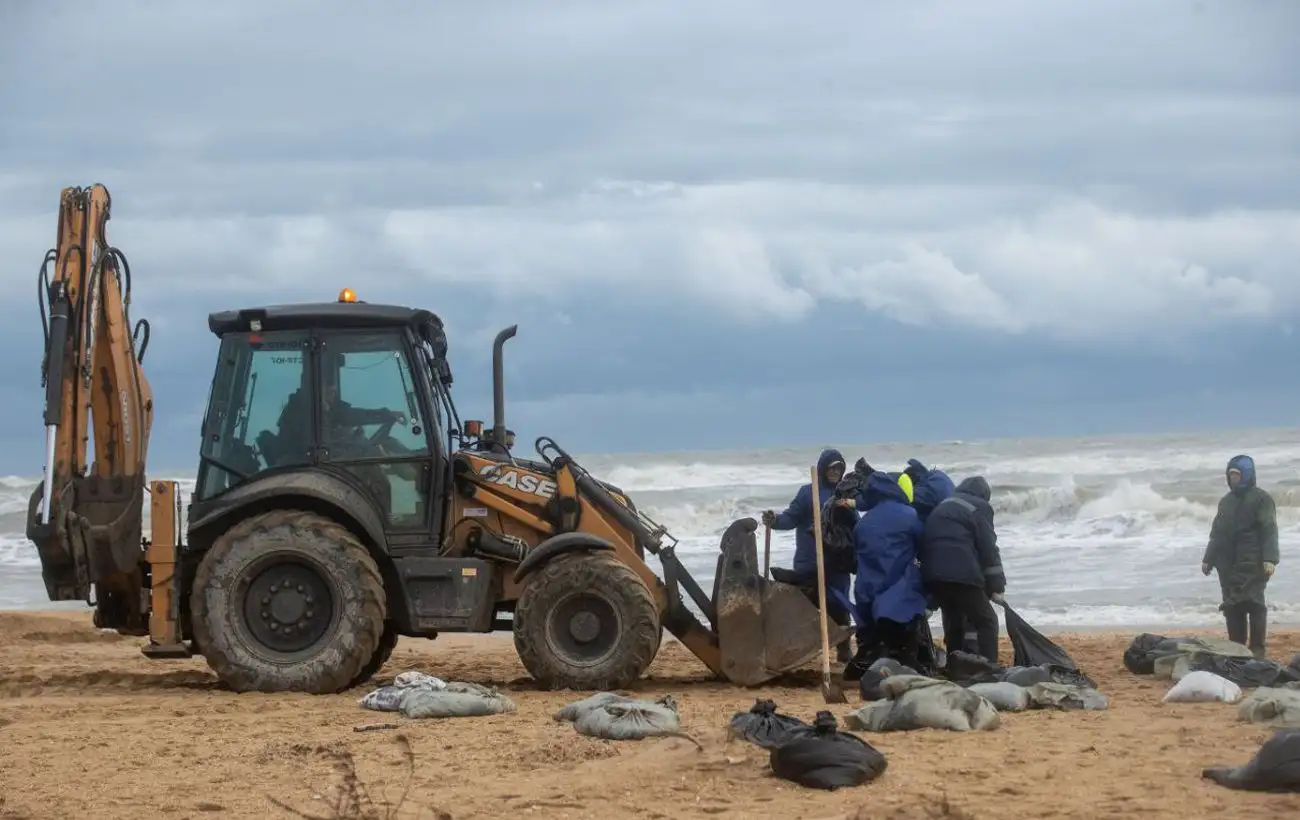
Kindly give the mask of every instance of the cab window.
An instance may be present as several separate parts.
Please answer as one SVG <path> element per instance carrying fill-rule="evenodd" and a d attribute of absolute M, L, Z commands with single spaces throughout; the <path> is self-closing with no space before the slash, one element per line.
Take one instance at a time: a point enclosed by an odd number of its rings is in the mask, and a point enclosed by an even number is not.
<path fill-rule="evenodd" d="M 259 334 L 229 334 L 223 338 L 204 426 L 197 491 L 201 498 L 211 497 L 271 467 L 308 464 L 311 460 L 313 424 L 310 371 L 307 365 L 308 335 L 302 331 Z"/>

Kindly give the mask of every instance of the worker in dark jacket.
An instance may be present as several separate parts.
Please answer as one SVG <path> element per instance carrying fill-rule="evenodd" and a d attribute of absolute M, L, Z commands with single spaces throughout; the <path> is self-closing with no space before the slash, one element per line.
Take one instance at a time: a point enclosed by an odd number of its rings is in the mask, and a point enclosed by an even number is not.
<path fill-rule="evenodd" d="M 997 665 L 999 623 L 990 601 L 1000 601 L 1006 587 L 994 525 L 994 512 L 990 503 L 991 488 L 983 476 L 975 476 L 963 480 L 954 493 L 937 505 L 926 520 L 919 553 L 922 575 L 926 588 L 941 610 L 946 650 L 950 653 L 962 649 L 966 628 L 973 628 L 977 635 L 979 654 Z"/>
<path fill-rule="evenodd" d="M 1252 457 L 1238 454 L 1228 461 L 1226 472 L 1229 491 L 1219 503 L 1202 563 L 1203 575 L 1217 569 L 1222 595 L 1221 609 L 1225 617 L 1229 640 L 1248 645 L 1256 657 L 1263 658 L 1266 653 L 1266 613 L 1265 588 L 1279 561 L 1279 546 L 1275 502 L 1268 493 L 1256 485 L 1256 468 Z"/>
<path fill-rule="evenodd" d="M 925 617 L 927 601 L 917 563 L 917 552 L 922 526 L 912 503 L 911 482 L 908 476 L 877 471 L 870 474 L 859 507 L 865 511 L 855 528 L 854 537 L 858 565 L 854 594 L 859 620 L 857 659 L 869 664 L 873 655 L 884 654 L 914 669 L 919 668 L 919 620 Z"/>
<path fill-rule="evenodd" d="M 798 577 L 798 584 L 809 592 L 810 600 L 816 600 L 817 579 L 816 546 L 813 530 L 813 509 L 812 484 L 801 485 L 787 508 L 779 514 L 770 509 L 762 513 L 762 522 L 776 531 L 795 530 L 796 541 L 793 570 Z M 842 626 L 851 626 L 850 575 L 846 573 L 832 573 L 827 570 L 827 616 Z M 819 496 L 816 502 L 822 509 L 834 496 L 834 489 L 845 473 L 845 460 L 838 449 L 826 448 L 817 461 Z M 850 639 L 846 640 L 836 647 L 840 662 L 847 662 L 851 655 Z"/>

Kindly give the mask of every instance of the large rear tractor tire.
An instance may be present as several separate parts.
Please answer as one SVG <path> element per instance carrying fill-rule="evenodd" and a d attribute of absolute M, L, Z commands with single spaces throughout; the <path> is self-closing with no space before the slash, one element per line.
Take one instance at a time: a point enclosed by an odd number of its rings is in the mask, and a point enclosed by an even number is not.
<path fill-rule="evenodd" d="M 351 683 L 349 688 L 360 686 L 373 678 L 389 660 L 395 648 L 399 638 L 397 631 L 390 624 L 386 624 L 378 646 L 370 661 L 364 666 L 361 673 Z"/>
<path fill-rule="evenodd" d="M 386 601 L 380 570 L 361 542 L 348 530 L 325 516 L 298 510 L 279 510 L 248 517 L 217 538 L 198 566 L 191 598 L 191 619 L 199 647 L 219 678 L 234 691 L 334 693 L 348 689 L 378 656 L 385 627 Z"/>
<path fill-rule="evenodd" d="M 611 554 L 603 552 L 562 555 L 547 564 L 529 579 L 518 599 L 514 615 L 514 642 L 522 663 L 542 689 L 609 690 L 626 687 L 642 676 L 652 663 L 659 648 L 662 631 L 659 614 L 650 590 L 634 571 Z"/>

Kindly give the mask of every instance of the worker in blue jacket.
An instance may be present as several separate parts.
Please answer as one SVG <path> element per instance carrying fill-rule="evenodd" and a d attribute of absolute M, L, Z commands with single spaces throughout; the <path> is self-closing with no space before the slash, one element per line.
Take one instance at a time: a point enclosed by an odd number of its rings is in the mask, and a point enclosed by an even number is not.
<path fill-rule="evenodd" d="M 795 530 L 796 541 L 793 570 L 798 579 L 797 584 L 808 592 L 810 600 L 817 601 L 816 543 L 813 530 L 814 525 L 812 487 L 810 483 L 801 486 L 786 509 L 779 514 L 770 509 L 762 513 L 762 522 L 776 531 Z M 827 570 L 827 616 L 842 626 L 852 626 L 852 607 L 849 595 L 850 575 L 846 573 L 832 573 Z M 822 508 L 834 497 L 834 489 L 845 473 L 845 460 L 838 449 L 826 448 L 817 460 L 819 487 L 818 506 Z M 852 654 L 849 638 L 837 646 L 837 656 L 840 662 L 847 662 Z"/>
<path fill-rule="evenodd" d="M 913 490 L 910 477 L 905 473 L 897 475 L 876 471 L 871 474 L 857 506 L 863 514 L 854 531 L 857 571 L 854 594 L 858 620 L 858 659 L 869 663 L 872 656 L 886 655 L 914 669 L 920 668 L 919 621 L 925 617 L 927 600 L 917 559 L 923 525 L 913 505 Z"/>
<path fill-rule="evenodd" d="M 942 470 L 929 468 L 916 458 L 909 459 L 905 474 L 909 476 L 913 489 L 913 500 L 912 505 L 917 512 L 923 524 L 931 512 L 940 503 L 953 495 L 955 491 L 954 481 Z"/>

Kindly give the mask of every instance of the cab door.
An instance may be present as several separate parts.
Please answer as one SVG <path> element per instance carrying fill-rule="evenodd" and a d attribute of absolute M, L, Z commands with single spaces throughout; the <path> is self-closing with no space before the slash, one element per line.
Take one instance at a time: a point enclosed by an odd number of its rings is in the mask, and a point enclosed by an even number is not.
<path fill-rule="evenodd" d="M 441 509 L 434 494 L 442 448 L 436 424 L 411 366 L 412 352 L 405 334 L 399 328 L 362 331 L 318 331 L 317 361 L 319 461 L 350 472 L 365 488 L 384 522 L 390 551 L 437 551 Z"/>

